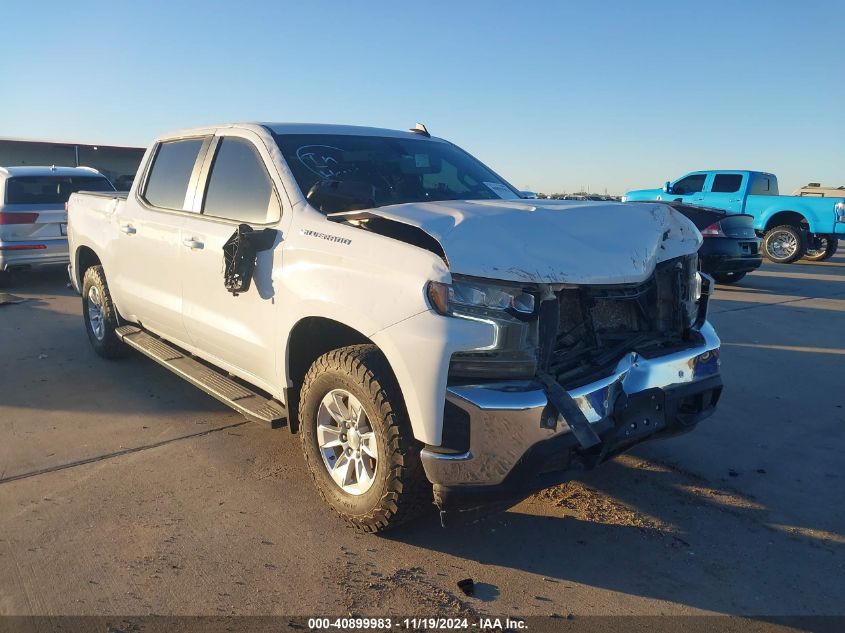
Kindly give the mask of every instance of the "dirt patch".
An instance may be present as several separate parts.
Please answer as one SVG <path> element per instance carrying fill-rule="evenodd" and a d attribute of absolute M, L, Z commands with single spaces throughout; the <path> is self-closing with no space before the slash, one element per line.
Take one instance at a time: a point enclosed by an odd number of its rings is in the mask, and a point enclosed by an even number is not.
<path fill-rule="evenodd" d="M 644 530 L 672 531 L 673 527 L 669 524 L 627 505 L 592 488 L 581 482 L 569 482 L 540 492 L 536 496 L 539 500 L 564 509 L 579 519 L 596 523 L 640 528 Z"/>
<path fill-rule="evenodd" d="M 352 614 L 369 613 L 380 611 L 400 615 L 408 615 L 410 610 L 421 613 L 436 613 L 442 616 L 475 616 L 479 613 L 474 607 L 455 593 L 444 589 L 436 584 L 422 567 L 417 566 L 396 569 L 389 573 L 379 572 L 374 563 L 361 563 L 348 556 L 343 556 L 338 559 L 338 566 L 342 567 L 343 572 L 337 580 L 337 588 L 343 592 L 347 611 Z"/>

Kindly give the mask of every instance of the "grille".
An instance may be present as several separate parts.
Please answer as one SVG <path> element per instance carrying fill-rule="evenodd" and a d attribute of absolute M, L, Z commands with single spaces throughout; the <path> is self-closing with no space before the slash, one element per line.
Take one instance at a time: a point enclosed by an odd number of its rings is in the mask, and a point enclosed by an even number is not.
<path fill-rule="evenodd" d="M 649 279 L 640 284 L 589 286 L 565 289 L 558 293 L 559 315 L 558 331 L 550 361 L 550 371 L 565 388 L 577 387 L 609 374 L 623 356 L 632 351 L 648 356 L 663 354 L 667 349 L 687 346 L 689 337 L 688 324 L 694 307 L 692 283 L 697 267 L 697 257 L 693 255 L 662 262 Z"/>

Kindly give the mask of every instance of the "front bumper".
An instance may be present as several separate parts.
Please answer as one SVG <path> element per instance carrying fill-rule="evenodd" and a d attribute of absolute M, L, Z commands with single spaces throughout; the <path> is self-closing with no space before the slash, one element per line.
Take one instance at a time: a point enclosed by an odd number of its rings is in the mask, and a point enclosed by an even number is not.
<path fill-rule="evenodd" d="M 658 357 L 644 358 L 632 352 L 620 360 L 611 375 L 568 392 L 602 442 L 596 446 L 583 450 L 567 423 L 550 403 L 542 385 L 535 381 L 514 381 L 472 385 L 452 386 L 447 389 L 447 407 L 460 412 L 469 427 L 469 450 L 460 454 L 439 452 L 437 447 L 423 448 L 421 455 L 427 476 L 434 486 L 435 501 L 443 513 L 471 513 L 499 502 L 505 507 L 536 490 L 565 481 L 646 439 L 688 431 L 713 411 L 722 389 L 719 371 L 720 341 L 710 324 L 706 322 L 701 327 L 701 341 L 693 347 Z"/>
<path fill-rule="evenodd" d="M 50 239 L 46 240 L 24 241 L 10 241 L 6 242 L 0 241 L 0 271 L 19 268 L 24 269 L 38 268 L 43 266 L 66 265 L 69 261 L 68 243 L 66 239 Z"/>
<path fill-rule="evenodd" d="M 759 239 L 710 237 L 704 239 L 698 254 L 702 271 L 709 274 L 720 273 L 745 273 L 754 271 L 762 265 L 762 255 L 759 248 Z"/>

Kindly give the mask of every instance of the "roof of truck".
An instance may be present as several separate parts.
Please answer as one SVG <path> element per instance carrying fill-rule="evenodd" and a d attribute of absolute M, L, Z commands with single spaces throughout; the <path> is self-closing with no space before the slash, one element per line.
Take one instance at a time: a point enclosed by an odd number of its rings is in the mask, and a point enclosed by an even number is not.
<path fill-rule="evenodd" d="M 102 174 L 94 168 L 81 166 L 82 167 L 50 166 L 11 166 L 7 167 L 0 167 L 0 176 L 8 177 L 23 176 L 58 176 L 62 177 L 73 176 L 101 176 Z"/>
<path fill-rule="evenodd" d="M 395 130 L 383 128 L 348 125 L 307 123 L 264 122 L 258 124 L 267 128 L 273 133 L 282 135 L 291 134 L 321 134 L 375 136 L 384 136 L 406 138 L 419 138 L 422 134 L 406 130 Z"/>

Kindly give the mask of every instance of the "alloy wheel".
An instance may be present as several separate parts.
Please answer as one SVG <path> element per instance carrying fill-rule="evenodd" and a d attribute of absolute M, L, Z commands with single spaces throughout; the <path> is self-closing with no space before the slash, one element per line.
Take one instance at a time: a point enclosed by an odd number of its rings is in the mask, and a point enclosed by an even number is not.
<path fill-rule="evenodd" d="M 378 455 L 376 435 L 362 404 L 353 394 L 343 389 L 334 389 L 327 393 L 320 402 L 317 414 L 317 441 L 324 465 L 332 479 L 342 490 L 353 495 L 365 494 L 373 485 L 378 464 Z"/>

